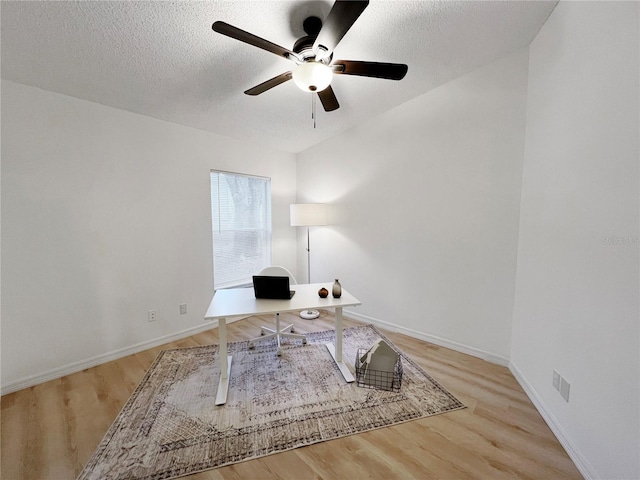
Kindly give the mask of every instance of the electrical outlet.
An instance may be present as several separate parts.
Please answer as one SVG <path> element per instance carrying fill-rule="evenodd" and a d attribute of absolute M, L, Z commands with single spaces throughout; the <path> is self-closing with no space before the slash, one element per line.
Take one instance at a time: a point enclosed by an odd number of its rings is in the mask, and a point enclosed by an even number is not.
<path fill-rule="evenodd" d="M 155 310 L 149 310 L 148 313 L 148 320 L 149 322 L 153 322 L 157 320 L 157 311 Z"/>
<path fill-rule="evenodd" d="M 553 372 L 553 386 L 555 389 L 559 391 L 560 389 L 560 382 L 561 376 L 555 369 Z"/>
<path fill-rule="evenodd" d="M 568 403 L 569 401 L 570 384 L 563 378 L 561 378 L 560 387 L 560 394 L 564 400 Z"/>
<path fill-rule="evenodd" d="M 180 310 L 180 314 L 186 314 L 187 312 L 187 305 L 186 303 L 184 304 L 180 304 L 179 308 Z"/>

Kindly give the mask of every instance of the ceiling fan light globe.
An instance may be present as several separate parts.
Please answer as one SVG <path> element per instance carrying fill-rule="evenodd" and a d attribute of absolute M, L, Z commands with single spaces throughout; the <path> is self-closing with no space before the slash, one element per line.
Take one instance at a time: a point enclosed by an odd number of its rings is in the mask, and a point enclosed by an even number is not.
<path fill-rule="evenodd" d="M 300 89 L 306 92 L 320 92 L 327 88 L 331 83 L 333 76 L 333 72 L 330 67 L 322 63 L 314 61 L 310 61 L 300 65 L 293 71 L 292 76 L 295 83 Z"/>

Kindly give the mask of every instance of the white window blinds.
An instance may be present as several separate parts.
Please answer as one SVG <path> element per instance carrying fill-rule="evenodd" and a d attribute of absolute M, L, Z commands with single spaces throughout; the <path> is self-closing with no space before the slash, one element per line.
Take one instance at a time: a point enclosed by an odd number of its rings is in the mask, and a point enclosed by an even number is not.
<path fill-rule="evenodd" d="M 266 178 L 216 171 L 211 171 L 211 205 L 212 209 L 214 288 L 222 288 L 251 283 L 251 277 L 271 263 L 271 226 L 270 179 Z"/>

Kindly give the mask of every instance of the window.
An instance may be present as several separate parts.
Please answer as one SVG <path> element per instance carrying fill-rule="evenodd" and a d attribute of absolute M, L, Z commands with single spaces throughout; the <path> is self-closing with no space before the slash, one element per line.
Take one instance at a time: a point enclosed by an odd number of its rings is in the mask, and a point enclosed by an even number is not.
<path fill-rule="evenodd" d="M 251 283 L 251 277 L 271 263 L 271 226 L 270 179 L 266 178 L 225 172 L 211 171 L 211 195 L 213 244 L 214 289 L 243 285 Z"/>

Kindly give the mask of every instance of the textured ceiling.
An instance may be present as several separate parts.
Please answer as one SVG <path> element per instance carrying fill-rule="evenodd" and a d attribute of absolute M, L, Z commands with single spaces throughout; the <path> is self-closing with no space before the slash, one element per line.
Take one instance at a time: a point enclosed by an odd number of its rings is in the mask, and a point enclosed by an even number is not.
<path fill-rule="evenodd" d="M 210 25 L 218 19 L 288 48 L 303 34 L 302 22 L 309 14 L 325 18 L 332 5 L 330 1 L 85 1 L 5 1 L 0 2 L 2 78 L 199 129 L 269 145 L 285 151 L 298 152 L 457 77 L 529 44 L 552 11 L 557 1 L 372 1 L 337 47 L 333 58 L 401 63 L 409 64 L 408 74 L 401 82 L 344 75 L 334 77 L 332 85 L 342 108 L 326 113 L 318 100 L 316 129 L 311 119 L 312 95 L 302 92 L 290 81 L 255 97 L 244 95 L 243 91 L 290 69 L 294 64 L 278 56 L 213 32 Z"/>

